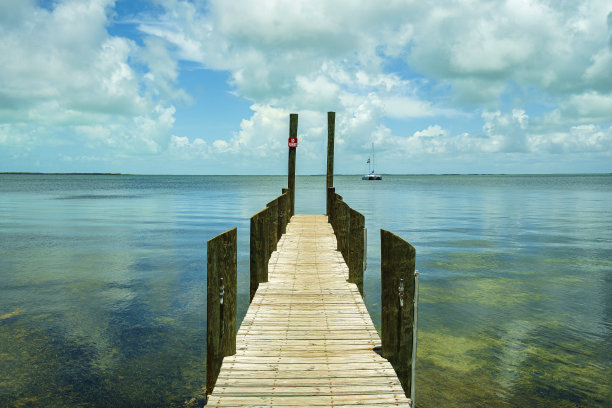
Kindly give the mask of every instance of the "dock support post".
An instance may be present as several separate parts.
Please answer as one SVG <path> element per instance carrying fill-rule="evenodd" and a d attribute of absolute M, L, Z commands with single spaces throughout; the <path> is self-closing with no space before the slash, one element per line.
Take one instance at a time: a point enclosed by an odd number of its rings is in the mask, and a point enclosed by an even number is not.
<path fill-rule="evenodd" d="M 327 156 L 327 174 L 326 178 L 327 196 L 327 205 L 326 210 L 327 215 L 329 215 L 331 210 L 330 205 L 330 194 L 329 189 L 333 187 L 334 155 L 334 146 L 335 124 L 335 112 L 328 112 L 328 133 Z"/>
<path fill-rule="evenodd" d="M 277 239 L 281 240 L 280 239 L 286 231 L 287 207 L 287 200 L 290 199 L 288 194 L 282 194 L 277 198 L 278 206 L 278 235 Z"/>
<path fill-rule="evenodd" d="M 269 209 L 265 208 L 251 217 L 250 222 L 250 302 L 251 302 L 257 290 L 260 283 L 268 281 L 269 245 L 269 233 L 268 229 L 269 223 Z"/>
<path fill-rule="evenodd" d="M 277 243 L 280 237 L 278 234 L 278 198 L 268 203 L 267 206 L 269 209 L 268 216 L 269 214 L 269 255 L 277 249 Z"/>
<path fill-rule="evenodd" d="M 339 195 L 336 195 L 335 216 L 336 220 L 337 250 L 341 252 L 346 263 L 349 264 L 349 245 L 350 223 L 350 207 L 343 201 Z"/>
<path fill-rule="evenodd" d="M 327 211 L 328 221 L 332 226 L 332 228 L 334 224 L 333 217 L 334 219 L 333 211 L 335 203 L 334 198 L 335 200 L 335 188 L 333 187 L 328 187 L 327 190 L 327 202 L 326 207 Z"/>
<path fill-rule="evenodd" d="M 363 297 L 363 285 L 364 263 L 364 253 L 365 237 L 364 233 L 365 223 L 365 217 L 357 211 L 349 207 L 350 216 L 349 241 L 349 260 L 348 264 L 349 270 L 349 282 L 356 284 L 362 297 Z"/>
<path fill-rule="evenodd" d="M 407 242 L 389 231 L 381 230 L 381 304 L 382 308 L 381 327 L 382 355 L 391 362 L 401 383 L 406 396 L 410 397 L 412 393 L 413 335 L 414 315 L 415 279 L 415 248 Z"/>
<path fill-rule="evenodd" d="M 285 203 L 285 207 L 284 226 L 283 231 L 286 232 L 286 229 L 289 222 L 293 214 L 291 212 L 290 194 L 288 192 L 283 194 L 286 196 Z"/>
<path fill-rule="evenodd" d="M 207 323 L 206 346 L 207 352 L 206 375 L 206 395 L 212 394 L 221 366 L 224 357 L 236 354 L 236 305 L 237 283 L 237 229 L 233 228 L 209 240 L 207 244 Z"/>
<path fill-rule="evenodd" d="M 291 213 L 290 190 L 287 188 L 282 188 L 282 194 L 287 194 L 286 206 L 287 222 L 288 223 L 293 215 L 295 215 Z"/>
<path fill-rule="evenodd" d="M 295 180 L 296 158 L 296 147 L 289 147 L 288 179 L 288 188 L 290 191 L 290 202 L 291 214 L 295 214 Z M 298 114 L 290 114 L 290 119 L 289 138 L 297 138 L 298 118 Z"/>
<path fill-rule="evenodd" d="M 339 210 L 338 210 L 340 203 L 342 200 L 342 196 L 336 193 L 334 193 L 331 199 L 331 204 L 332 222 L 331 222 L 334 232 L 336 236 L 338 245 L 340 245 L 339 242 L 338 237 L 340 233 L 339 230 Z M 340 246 L 337 246 L 338 250 L 340 249 Z"/>

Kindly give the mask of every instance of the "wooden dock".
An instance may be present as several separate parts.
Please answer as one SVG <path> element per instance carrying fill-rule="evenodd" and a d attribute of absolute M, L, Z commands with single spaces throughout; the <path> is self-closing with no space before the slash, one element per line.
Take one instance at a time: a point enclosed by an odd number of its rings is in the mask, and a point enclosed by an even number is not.
<path fill-rule="evenodd" d="M 347 282 L 349 270 L 340 252 L 336 251 L 336 238 L 326 215 L 294 215 L 269 262 L 268 282 L 260 284 L 237 335 L 235 355 L 225 357 L 213 392 L 209 397 L 207 407 L 241 407 L 352 406 L 356 405 L 381 407 L 410 406 L 391 363 L 373 350 L 382 344 L 356 285 Z"/>

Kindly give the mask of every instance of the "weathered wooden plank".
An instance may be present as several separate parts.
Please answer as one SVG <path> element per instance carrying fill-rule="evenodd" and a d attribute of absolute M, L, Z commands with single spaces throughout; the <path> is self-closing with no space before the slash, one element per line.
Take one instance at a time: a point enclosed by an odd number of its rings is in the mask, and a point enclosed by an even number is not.
<path fill-rule="evenodd" d="M 380 347 L 380 342 L 377 343 L 368 341 L 369 342 L 353 343 L 344 343 L 328 344 L 324 342 L 317 345 L 309 345 L 308 350 L 314 354 L 312 355 L 328 352 L 335 352 L 339 353 L 343 350 L 350 351 L 371 352 L 374 347 Z M 253 341 L 248 347 L 237 343 L 237 350 L 260 350 L 264 349 L 277 350 L 303 350 L 304 345 L 285 342 L 272 343 L 268 341 L 259 342 Z"/>
<path fill-rule="evenodd" d="M 370 355 L 363 353 L 353 353 L 349 364 L 346 357 L 332 356 L 320 356 L 310 355 L 307 350 L 304 353 L 298 356 L 294 355 L 280 355 L 280 352 L 276 355 L 236 355 L 225 357 L 223 363 L 226 364 L 234 363 L 245 364 L 275 364 L 282 365 L 284 364 L 295 365 L 294 369 L 298 369 L 304 364 L 327 364 L 340 365 L 339 368 L 345 369 L 349 369 L 351 363 L 360 369 L 371 368 L 372 365 L 382 365 L 387 368 L 387 361 L 374 353 Z"/>
<path fill-rule="evenodd" d="M 377 406 L 381 404 L 398 404 L 397 406 L 409 407 L 410 406 L 403 393 L 397 393 L 393 394 L 371 395 L 364 395 L 357 401 L 355 395 L 321 396 L 251 396 L 247 397 L 233 396 L 229 396 L 222 398 L 211 398 L 206 406 L 220 407 L 252 406 L 272 406 L 276 407 L 281 405 L 290 406 L 336 406 L 345 404 L 356 405 Z"/>
<path fill-rule="evenodd" d="M 411 407 L 405 403 L 391 402 L 371 402 L 367 404 L 356 403 L 342 404 L 335 403 L 332 405 L 327 404 L 311 405 L 314 406 L 332 406 L 335 408 L 341 408 L 361 406 L 371 406 L 379 408 L 394 407 Z M 255 404 L 257 403 L 240 404 L 237 406 L 247 406 L 251 408 L 268 408 L 272 406 L 276 408 L 289 408 L 297 406 L 304 406 L 304 403 L 297 402 L 299 403 L 292 405 L 283 404 L 279 405 L 277 400 L 273 405 L 267 404 Z M 220 402 L 218 403 L 210 404 L 210 406 L 220 407 L 235 406 L 237 405 L 226 405 Z"/>
<path fill-rule="evenodd" d="M 267 371 L 247 370 L 238 370 L 234 371 L 224 370 L 219 374 L 219 378 L 257 378 L 265 380 L 284 379 L 302 379 L 306 378 L 319 379 L 322 383 L 326 383 L 334 379 L 340 378 L 371 378 L 384 379 L 387 381 L 391 381 L 395 384 L 399 384 L 395 371 L 391 368 L 379 369 L 381 368 L 368 368 L 360 371 L 361 376 L 355 377 L 355 372 L 350 370 L 337 370 L 331 371 L 327 370 L 316 373 L 316 376 L 310 375 L 304 376 L 304 370 L 287 370 L 277 371 L 271 370 Z M 295 384 L 301 384 L 301 381 L 295 381 Z M 265 381 L 262 383 L 268 383 L 271 381 Z"/>
<path fill-rule="evenodd" d="M 315 386 L 328 383 L 327 382 L 339 385 L 348 385 L 356 387 L 365 386 L 385 386 L 389 385 L 397 387 L 397 382 L 394 376 L 384 377 L 380 376 L 372 377 L 358 377 L 350 376 L 342 377 L 324 378 L 307 376 L 299 379 L 299 385 L 296 386 L 296 378 L 272 378 L 272 381 L 267 381 L 268 384 L 275 386 L 291 386 L 295 387 L 308 386 Z M 222 377 L 220 376 L 217 381 L 217 386 L 233 386 L 238 385 L 242 387 L 260 387 L 262 383 L 262 378 L 255 378 L 251 376 L 247 378 L 239 377 Z"/>
<path fill-rule="evenodd" d="M 320 396 L 331 395 L 335 396 L 340 395 L 379 395 L 383 393 L 402 393 L 403 391 L 399 384 L 373 385 L 363 385 L 357 386 L 330 382 L 329 384 L 311 385 L 279 385 L 277 384 L 264 386 L 254 387 L 245 386 L 239 383 L 223 385 L 217 385 L 219 391 L 227 395 L 236 395 L 245 397 L 252 396 L 264 396 L 268 395 L 285 396 Z"/>
<path fill-rule="evenodd" d="M 371 402 L 366 405 L 358 403 L 342 404 L 334 403 L 333 406 L 335 408 L 347 408 L 359 406 L 372 406 L 378 408 L 406 407 L 411 407 L 405 403 L 378 402 Z M 284 404 L 280 405 L 275 401 L 274 405 L 247 404 L 251 408 L 269 408 L 272 406 L 275 408 L 291 408 L 297 406 L 304 406 L 303 404 L 299 405 L 288 405 Z M 215 403 L 214 407 L 227 406 L 233 406 L 231 405 L 216 405 Z M 323 406 L 331 406 L 327 405 L 323 404 Z"/>
<path fill-rule="evenodd" d="M 353 320 L 353 326 L 345 326 L 343 322 L 334 324 L 330 324 L 326 321 L 314 321 L 311 327 L 305 319 L 296 324 L 292 324 L 288 330 L 285 326 L 289 323 L 289 319 L 288 319 L 284 321 L 278 320 L 268 325 L 254 324 L 245 326 L 243 323 L 238 333 L 242 332 L 246 333 L 248 331 L 250 334 L 264 332 L 272 332 L 276 333 L 289 331 L 292 332 L 304 332 L 313 333 L 326 332 L 333 328 L 337 332 L 353 332 L 358 333 L 366 330 L 370 333 L 374 333 L 378 332 L 373 328 L 366 327 L 368 322 L 364 320 Z"/>
<path fill-rule="evenodd" d="M 340 351 L 336 353 L 324 352 L 298 351 L 294 350 L 288 351 L 284 351 L 280 349 L 261 350 L 240 350 L 233 356 L 247 359 L 251 359 L 272 358 L 283 359 L 283 361 L 295 361 L 299 362 L 305 359 L 315 362 L 334 362 L 341 363 L 345 362 L 349 359 L 354 362 L 361 362 L 378 361 L 382 357 L 376 356 L 372 356 L 361 351 L 350 353 L 344 351 Z"/>

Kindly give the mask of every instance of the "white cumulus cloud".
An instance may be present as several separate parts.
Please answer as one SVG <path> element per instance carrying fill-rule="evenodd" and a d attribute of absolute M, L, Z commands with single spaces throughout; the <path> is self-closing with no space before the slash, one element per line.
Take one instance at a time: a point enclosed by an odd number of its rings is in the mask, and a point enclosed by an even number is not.
<path fill-rule="evenodd" d="M 40 145 L 46 144 L 89 147 L 101 154 L 125 155 L 138 154 L 157 154 L 165 147 L 174 121 L 175 110 L 171 100 L 185 96 L 175 86 L 177 71 L 176 64 L 154 38 L 142 47 L 129 38 L 110 35 L 107 30 L 115 0 L 66 0 L 52 3 L 49 9 L 38 7 L 35 1 L 3 2 L 0 32 L 0 120 L 3 124 L 5 134 L 0 143 L 16 145 L 18 140 L 29 139 Z M 143 67 L 135 69 L 135 61 L 141 61 Z"/>

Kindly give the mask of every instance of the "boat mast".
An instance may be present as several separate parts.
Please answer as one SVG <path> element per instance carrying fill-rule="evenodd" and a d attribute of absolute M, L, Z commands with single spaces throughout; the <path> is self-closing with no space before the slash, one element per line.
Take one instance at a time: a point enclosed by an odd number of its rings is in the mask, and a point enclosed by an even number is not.
<path fill-rule="evenodd" d="M 372 172 L 371 172 L 372 174 L 375 173 L 374 158 L 373 141 L 372 144 Z"/>

